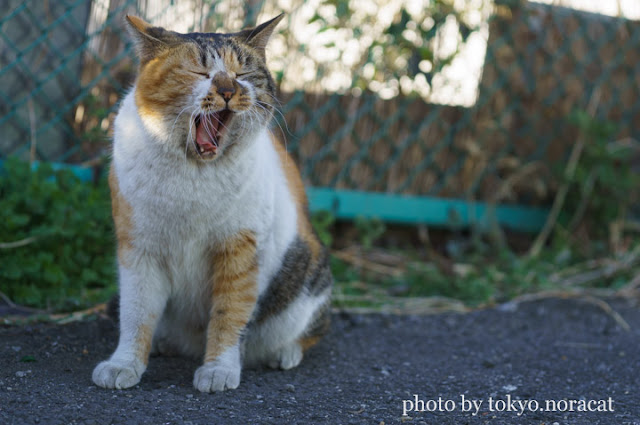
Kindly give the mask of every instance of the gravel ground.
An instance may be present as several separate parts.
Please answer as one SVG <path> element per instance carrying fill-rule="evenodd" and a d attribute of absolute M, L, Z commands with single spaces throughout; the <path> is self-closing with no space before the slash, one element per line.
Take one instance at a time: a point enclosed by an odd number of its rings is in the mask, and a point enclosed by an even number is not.
<path fill-rule="evenodd" d="M 106 318 L 63 325 L 40 324 L 23 327 L 0 327 L 0 424 L 397 424 L 575 424 L 640 425 L 639 373 L 640 359 L 640 306 L 633 300 L 614 300 L 609 303 L 631 327 L 627 332 L 604 305 L 577 299 L 548 299 L 461 314 L 453 313 L 425 316 L 361 315 L 336 313 L 330 335 L 310 351 L 300 367 L 290 371 L 245 370 L 239 389 L 217 394 L 199 394 L 190 384 L 198 362 L 177 358 L 153 358 L 140 384 L 129 390 L 103 390 L 91 383 L 92 368 L 111 353 L 117 340 L 117 327 Z M 584 412 L 587 407 L 604 411 Z M 548 411 L 555 402 L 557 411 Z"/>

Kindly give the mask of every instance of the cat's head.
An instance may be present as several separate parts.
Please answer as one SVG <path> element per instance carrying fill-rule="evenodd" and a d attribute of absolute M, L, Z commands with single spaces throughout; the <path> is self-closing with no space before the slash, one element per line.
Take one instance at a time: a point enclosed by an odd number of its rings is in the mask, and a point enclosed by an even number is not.
<path fill-rule="evenodd" d="M 279 16 L 256 27 L 230 34 L 208 33 L 196 33 L 182 34 L 153 26 L 137 17 L 127 16 L 140 61 L 140 71 L 135 88 L 135 102 L 146 129 L 158 141 L 170 149 L 183 152 L 190 159 L 208 161 L 222 156 L 225 150 L 235 143 L 248 143 L 256 133 L 269 124 L 273 114 L 275 99 L 275 85 L 265 63 L 265 47 L 275 27 L 284 15 Z"/>

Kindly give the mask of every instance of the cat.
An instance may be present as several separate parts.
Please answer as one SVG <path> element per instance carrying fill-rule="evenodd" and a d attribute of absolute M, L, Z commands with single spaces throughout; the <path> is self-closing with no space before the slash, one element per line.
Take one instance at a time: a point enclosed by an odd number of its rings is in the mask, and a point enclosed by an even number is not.
<path fill-rule="evenodd" d="M 193 386 L 202 393 L 238 388 L 242 367 L 265 365 L 286 370 L 298 366 L 305 352 L 328 331 L 333 280 L 328 263 L 328 253 L 311 226 L 304 187 L 297 168 L 283 145 L 269 129 L 276 100 L 274 82 L 265 64 L 265 46 L 283 14 L 258 26 L 235 33 L 178 33 L 156 27 L 135 16 L 126 17 L 141 65 L 135 84 L 122 101 L 114 123 L 113 157 L 109 178 L 116 235 L 120 297 L 120 337 L 113 356 L 97 365 L 91 378 L 100 387 L 121 389 L 136 386 L 145 370 L 151 352 L 183 354 L 203 358 L 203 364 L 195 371 Z"/>

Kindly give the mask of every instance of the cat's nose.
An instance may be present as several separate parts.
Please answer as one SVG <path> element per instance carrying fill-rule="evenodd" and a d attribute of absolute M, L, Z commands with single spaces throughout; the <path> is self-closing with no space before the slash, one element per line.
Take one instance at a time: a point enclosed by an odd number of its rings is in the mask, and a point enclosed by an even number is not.
<path fill-rule="evenodd" d="M 226 101 L 229 101 L 235 93 L 235 89 L 231 86 L 229 87 L 218 87 L 217 89 L 217 93 L 221 95 Z"/>
<path fill-rule="evenodd" d="M 236 91 L 233 81 L 229 74 L 222 72 L 218 72 L 214 77 L 212 81 L 216 88 L 216 92 L 223 97 L 223 99 L 227 102 L 232 98 Z"/>

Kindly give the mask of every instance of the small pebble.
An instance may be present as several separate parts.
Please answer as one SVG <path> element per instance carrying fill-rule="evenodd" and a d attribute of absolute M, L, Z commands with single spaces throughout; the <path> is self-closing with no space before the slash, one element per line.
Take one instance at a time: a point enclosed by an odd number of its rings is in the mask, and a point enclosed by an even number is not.
<path fill-rule="evenodd" d="M 497 308 L 498 311 L 512 313 L 517 311 L 519 306 L 517 302 L 505 302 L 507 303 L 500 304 Z"/>
<path fill-rule="evenodd" d="M 290 392 L 295 392 L 295 386 L 291 384 L 286 384 L 285 387 L 286 390 Z"/>

